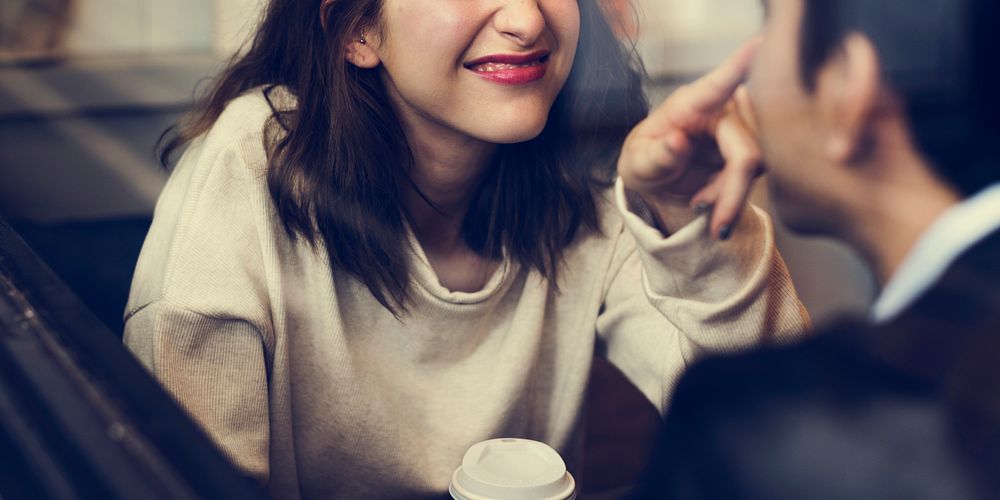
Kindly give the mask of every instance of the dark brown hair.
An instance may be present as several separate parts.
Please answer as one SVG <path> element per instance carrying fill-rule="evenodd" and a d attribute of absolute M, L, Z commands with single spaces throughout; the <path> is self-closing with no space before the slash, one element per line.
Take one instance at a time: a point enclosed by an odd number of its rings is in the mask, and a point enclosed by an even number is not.
<path fill-rule="evenodd" d="M 879 54 L 884 79 L 902 99 L 918 149 L 927 157 L 938 176 L 964 195 L 971 195 L 1000 179 L 1000 165 L 997 160 L 996 145 L 1000 139 L 1000 127 L 996 118 L 1000 111 L 1000 71 L 996 62 L 996 47 L 1000 46 L 999 3 L 995 0 L 806 0 L 801 31 L 800 56 L 801 77 L 807 89 L 814 89 L 818 71 L 836 52 L 849 33 L 861 33 L 872 42 Z"/>
<path fill-rule="evenodd" d="M 381 304 L 398 314 L 405 309 L 409 278 L 403 195 L 412 186 L 407 165 L 412 166 L 412 154 L 376 70 L 362 70 L 345 61 L 345 46 L 361 28 L 379 27 L 380 0 L 271 0 L 256 34 L 244 54 L 236 56 L 182 125 L 165 133 L 160 160 L 167 166 L 173 153 L 210 129 L 229 101 L 252 89 L 281 86 L 297 98 L 297 106 L 291 111 L 276 110 L 268 128 L 278 125 L 281 133 L 270 133 L 268 184 L 276 210 L 290 236 L 325 245 L 331 266 L 347 271 L 362 281 Z M 493 164 L 474 197 L 463 225 L 464 240 L 477 254 L 498 259 L 504 254 L 540 272 L 554 283 L 563 250 L 583 232 L 598 230 L 597 195 L 614 177 L 616 159 L 626 134 L 648 111 L 642 87 L 643 71 L 633 48 L 616 39 L 596 0 L 580 0 L 581 30 L 577 58 L 566 85 L 557 98 L 543 132 L 534 140 L 500 147 Z"/>

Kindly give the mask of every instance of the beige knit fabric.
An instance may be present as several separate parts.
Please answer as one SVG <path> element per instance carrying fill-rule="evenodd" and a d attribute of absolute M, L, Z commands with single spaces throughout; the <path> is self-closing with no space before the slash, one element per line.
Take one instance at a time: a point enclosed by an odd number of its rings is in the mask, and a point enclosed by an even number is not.
<path fill-rule="evenodd" d="M 186 152 L 161 195 L 136 271 L 126 314 L 125 344 L 204 427 L 236 465 L 262 480 L 275 498 L 413 498 L 444 495 L 451 475 L 469 445 L 493 437 L 524 437 L 544 441 L 558 450 L 578 476 L 581 456 L 581 408 L 596 343 L 662 412 L 666 407 L 672 385 L 688 363 L 704 351 L 729 351 L 795 335 L 809 321 L 775 247 L 769 218 L 756 208 L 747 209 L 730 241 L 719 243 L 708 237 L 704 217 L 666 239 L 634 213 L 618 210 L 627 204 L 621 185 L 602 202 L 603 234 L 579 238 L 567 252 L 557 292 L 537 273 L 507 261 L 481 292 L 454 294 L 441 286 L 412 234 L 413 284 L 409 315 L 398 321 L 354 278 L 329 266 L 324 253 L 288 239 L 269 200 L 262 130 L 271 111 L 259 90 L 232 101 L 213 129 Z"/>

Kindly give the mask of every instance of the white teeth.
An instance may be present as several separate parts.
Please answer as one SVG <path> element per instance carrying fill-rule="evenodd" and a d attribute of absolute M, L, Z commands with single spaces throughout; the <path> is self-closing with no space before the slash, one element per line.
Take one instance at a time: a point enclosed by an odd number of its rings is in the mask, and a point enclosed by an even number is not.
<path fill-rule="evenodd" d="M 475 66 L 475 71 L 480 72 L 492 72 L 508 70 L 527 67 L 537 66 L 541 64 L 541 60 L 537 60 L 530 63 L 524 64 L 517 64 L 497 63 L 491 62 Z"/>

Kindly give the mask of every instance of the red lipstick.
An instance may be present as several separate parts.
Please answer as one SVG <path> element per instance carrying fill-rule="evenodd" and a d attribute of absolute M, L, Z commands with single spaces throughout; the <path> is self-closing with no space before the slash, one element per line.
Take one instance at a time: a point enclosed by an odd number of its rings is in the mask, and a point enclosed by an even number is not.
<path fill-rule="evenodd" d="M 520 85 L 530 83 L 542 79 L 546 74 L 549 57 L 549 51 L 542 50 L 526 54 L 496 54 L 483 57 L 464 64 L 465 67 L 477 75 L 487 80 L 502 84 L 513 85 Z"/>

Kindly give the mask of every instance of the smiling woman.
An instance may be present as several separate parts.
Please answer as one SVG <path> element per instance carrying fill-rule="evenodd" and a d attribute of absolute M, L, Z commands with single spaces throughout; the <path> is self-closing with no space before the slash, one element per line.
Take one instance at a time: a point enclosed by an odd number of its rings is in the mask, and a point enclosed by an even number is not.
<path fill-rule="evenodd" d="M 593 192 L 613 180 L 616 151 L 624 135 L 647 112 L 637 60 L 616 41 L 595 2 L 547 1 L 521 12 L 456 1 L 452 8 L 424 7 L 408 2 L 322 2 L 323 19 L 310 1 L 273 1 L 249 53 L 237 59 L 185 126 L 164 146 L 163 159 L 211 127 L 232 99 L 259 85 L 296 98 L 296 111 L 270 123 L 284 129 L 273 143 L 269 187 L 285 227 L 312 242 L 322 239 L 332 263 L 359 277 L 382 304 L 397 311 L 404 306 L 408 283 L 404 218 L 431 231 L 444 230 L 443 251 L 464 246 L 490 261 L 507 252 L 546 275 L 555 274 L 560 253 L 579 231 L 598 227 Z M 544 75 L 535 81 L 506 85 L 467 66 L 492 58 L 523 58 L 525 52 L 545 53 Z M 491 263 L 468 257 L 457 267 L 474 273 L 452 288 L 480 288 Z M 312 19 L 313 33 L 288 33 L 286 17 Z M 432 183 L 420 178 L 425 170 L 445 171 L 445 183 Z M 507 75 L 536 75 L 540 70 L 503 71 Z M 450 216 L 443 226 L 433 219 L 439 215 Z M 574 67 L 577 51 L 586 56 Z M 535 165 L 527 170 L 516 167 L 515 163 Z M 539 214 L 527 220 L 519 213 Z M 496 40 L 482 39 L 489 32 Z"/>
<path fill-rule="evenodd" d="M 690 167 L 687 160 L 664 161 L 657 120 L 647 120 L 639 61 L 611 30 L 596 0 L 271 0 L 254 39 L 219 78 L 196 110 L 166 139 L 164 161 L 186 146 L 161 197 L 136 271 L 126 316 L 126 344 L 204 426 L 234 463 L 261 480 L 276 498 L 441 497 L 469 445 L 499 436 L 545 441 L 559 452 L 580 482 L 582 411 L 595 349 L 607 356 L 661 413 L 685 364 L 704 351 L 728 351 L 793 336 L 807 321 L 775 248 L 767 216 L 742 204 L 748 163 L 739 160 L 701 187 L 692 182 L 722 165 Z M 705 89 L 726 88 L 739 76 L 750 53 L 745 50 L 709 82 L 691 87 L 690 97 L 715 99 Z M 703 106 L 696 123 L 720 123 L 730 137 L 741 129 L 720 98 Z M 687 205 L 699 187 L 704 200 L 725 187 L 711 221 Z M 704 127 L 676 133 L 715 134 Z"/>

